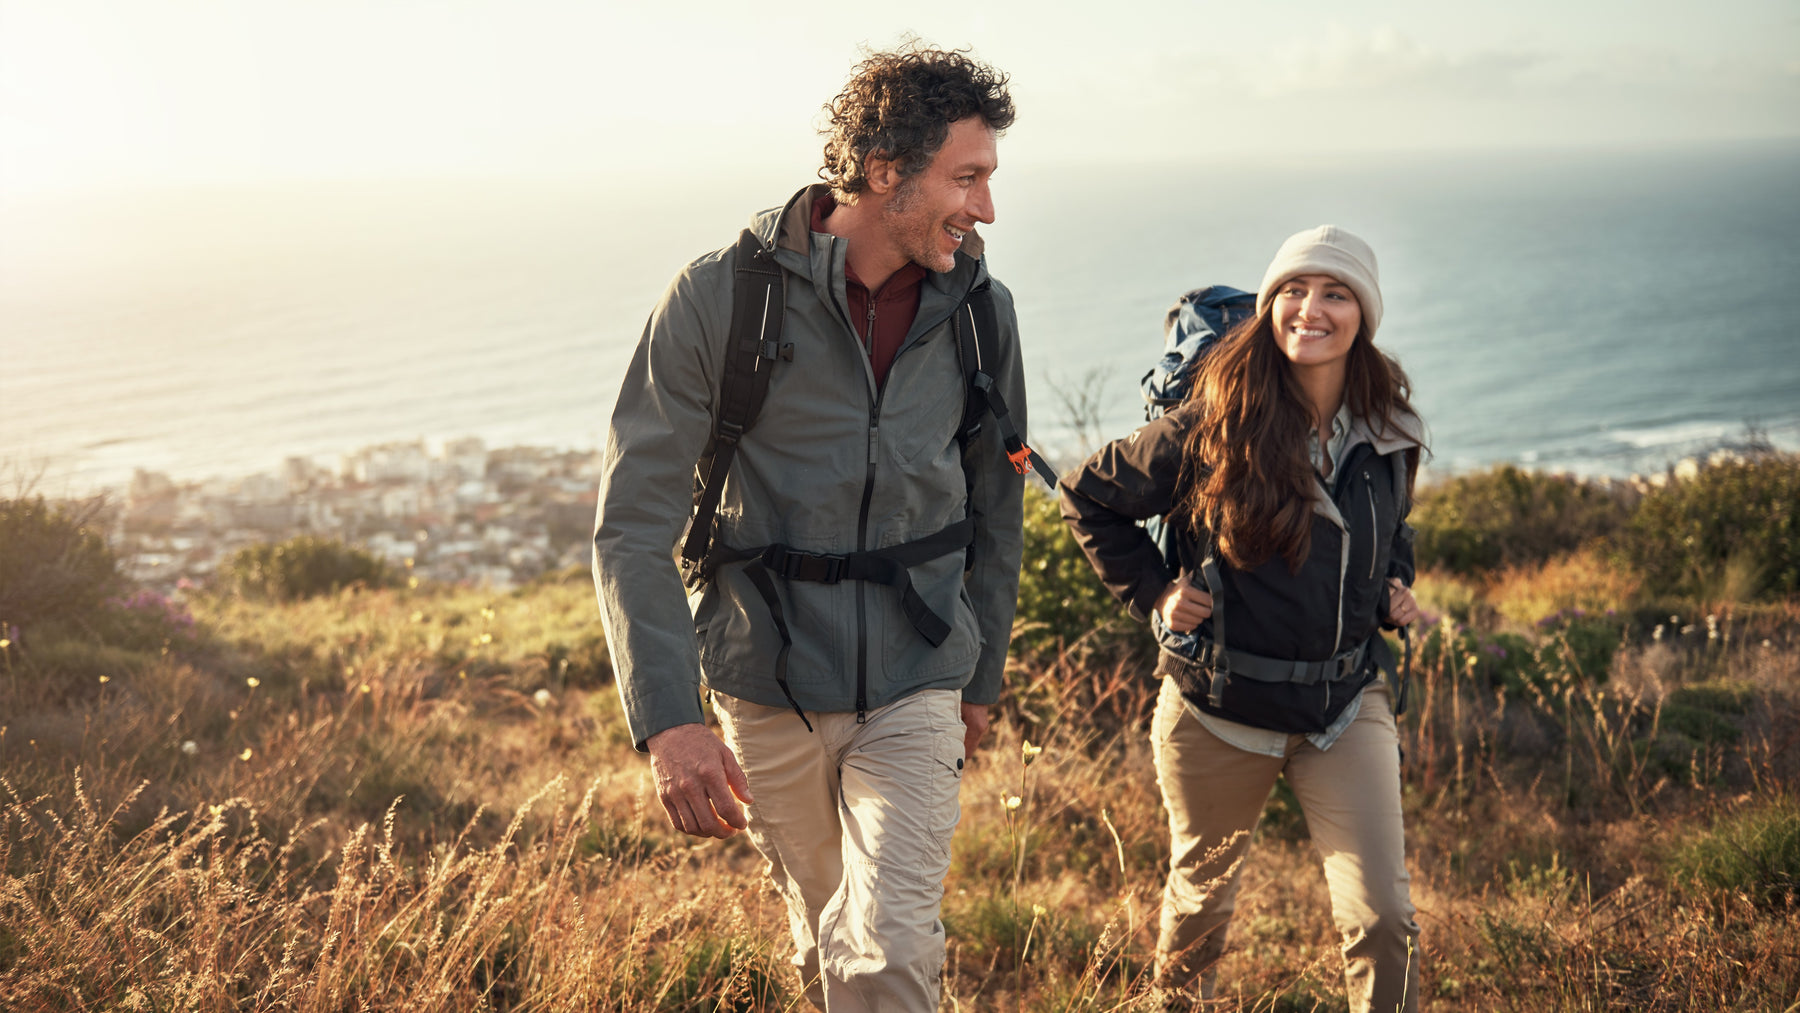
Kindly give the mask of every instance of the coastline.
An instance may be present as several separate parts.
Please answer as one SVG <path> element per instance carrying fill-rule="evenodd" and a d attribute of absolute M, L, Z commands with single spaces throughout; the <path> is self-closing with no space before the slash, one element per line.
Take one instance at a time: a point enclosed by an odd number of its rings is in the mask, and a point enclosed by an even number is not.
<path fill-rule="evenodd" d="M 250 545 L 312 534 L 358 545 L 416 579 L 511 590 L 547 572 L 586 566 L 600 472 L 598 450 L 522 445 L 490 448 L 477 436 L 438 441 L 414 440 L 374 444 L 343 454 L 330 467 L 311 457 L 289 456 L 277 470 L 182 481 L 161 472 L 138 469 L 129 482 L 104 486 L 84 495 L 45 495 L 52 500 L 91 503 L 126 576 L 143 585 L 166 592 L 207 583 L 226 558 Z M 1494 462 L 1475 468 L 1447 468 L 1430 462 L 1420 475 L 1425 484 L 1499 467 L 1570 476 L 1628 500 L 1697 475 L 1703 467 L 1762 454 L 1797 450 L 1750 426 L 1734 437 L 1707 441 L 1656 469 L 1620 475 L 1586 473 L 1532 461 Z M 43 492 L 24 482 L 23 493 Z M 1078 454 L 1055 454 L 1067 462 Z"/>

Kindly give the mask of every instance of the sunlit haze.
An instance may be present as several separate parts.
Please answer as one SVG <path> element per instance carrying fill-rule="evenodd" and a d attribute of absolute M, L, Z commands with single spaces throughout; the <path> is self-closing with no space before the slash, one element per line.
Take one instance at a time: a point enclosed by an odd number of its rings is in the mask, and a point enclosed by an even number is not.
<path fill-rule="evenodd" d="M 12 191 L 96 185 L 478 175 L 719 173 L 735 167 L 792 172 L 816 158 L 815 112 L 835 92 L 862 45 L 889 46 L 909 32 L 937 44 L 964 46 L 1012 75 L 1021 116 L 1002 153 L 1010 164 L 1205 159 L 1310 160 L 1377 150 L 1668 145 L 1800 135 L 1800 11 L 1791 0 L 1579 0 L 1470 5 L 1398 0 L 1357 4 L 1163 2 L 1096 5 L 919 2 L 855 10 L 710 2 L 658 5 L 562 0 L 473 0 L 451 3 L 344 0 L 0 0 L 0 185 Z"/>

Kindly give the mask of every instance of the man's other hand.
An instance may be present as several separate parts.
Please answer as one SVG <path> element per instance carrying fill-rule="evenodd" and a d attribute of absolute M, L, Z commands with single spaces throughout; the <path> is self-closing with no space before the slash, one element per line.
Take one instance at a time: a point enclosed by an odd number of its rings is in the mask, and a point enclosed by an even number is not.
<path fill-rule="evenodd" d="M 961 715 L 965 728 L 965 760 L 972 759 L 977 747 L 988 731 L 990 722 L 989 711 L 987 706 L 962 702 L 961 707 Z"/>
<path fill-rule="evenodd" d="M 674 827 L 688 835 L 726 839 L 747 826 L 747 816 L 741 804 L 754 802 L 747 779 L 732 751 L 702 723 L 690 723 L 671 727 L 651 736 L 646 744 L 659 797 Z"/>

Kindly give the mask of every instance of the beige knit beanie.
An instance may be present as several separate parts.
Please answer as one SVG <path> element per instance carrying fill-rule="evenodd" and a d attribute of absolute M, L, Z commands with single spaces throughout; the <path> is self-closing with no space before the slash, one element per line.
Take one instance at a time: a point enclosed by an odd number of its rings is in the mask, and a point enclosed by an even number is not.
<path fill-rule="evenodd" d="M 1291 235 L 1281 246 L 1267 270 L 1258 292 L 1256 307 L 1259 314 L 1264 310 L 1278 287 L 1296 276 L 1308 274 L 1324 274 L 1335 278 L 1349 287 L 1358 299 L 1365 333 L 1372 340 L 1379 325 L 1383 310 L 1376 257 L 1371 247 L 1358 236 L 1332 225 L 1324 225 Z"/>

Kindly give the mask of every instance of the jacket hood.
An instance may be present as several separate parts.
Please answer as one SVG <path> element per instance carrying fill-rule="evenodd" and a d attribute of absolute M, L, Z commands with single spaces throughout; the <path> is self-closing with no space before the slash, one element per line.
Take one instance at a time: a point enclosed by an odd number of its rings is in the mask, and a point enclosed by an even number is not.
<path fill-rule="evenodd" d="M 1346 450 L 1360 443 L 1370 443 L 1376 452 L 1383 455 L 1414 447 L 1423 447 L 1425 443 L 1425 428 L 1421 418 L 1408 411 L 1400 410 L 1395 413 L 1393 424 L 1385 426 L 1378 420 L 1371 420 L 1360 417 L 1353 418 L 1350 434 L 1345 444 Z"/>
<path fill-rule="evenodd" d="M 830 188 L 821 182 L 803 188 L 792 196 L 783 207 L 767 209 L 752 216 L 749 228 L 767 246 L 797 254 L 802 260 L 809 261 L 812 255 L 811 208 L 818 198 L 830 193 Z M 955 255 L 955 267 L 949 272 L 927 271 L 928 282 L 945 291 L 964 292 L 987 278 L 984 254 L 985 242 L 978 232 L 970 231 Z M 798 270 L 798 265 L 789 259 L 789 266 Z"/>

